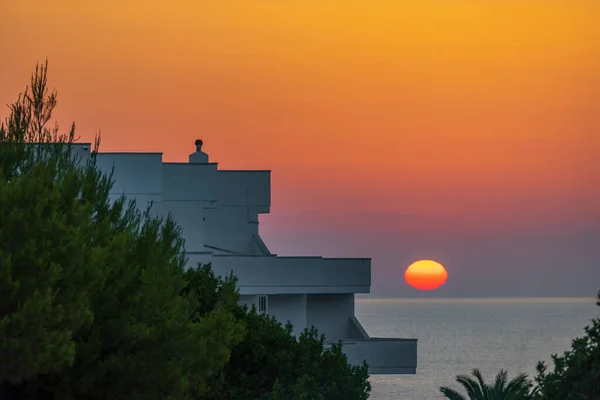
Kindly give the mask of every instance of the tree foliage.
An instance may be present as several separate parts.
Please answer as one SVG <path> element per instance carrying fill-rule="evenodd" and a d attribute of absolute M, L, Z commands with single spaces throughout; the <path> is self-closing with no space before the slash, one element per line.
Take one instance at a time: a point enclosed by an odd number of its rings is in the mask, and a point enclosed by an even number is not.
<path fill-rule="evenodd" d="M 210 394 L 201 398 L 208 400 L 228 399 L 233 400 L 259 399 L 264 400 L 273 400 L 286 399 L 292 400 L 311 399 L 343 400 L 350 399 L 367 399 L 371 390 L 367 366 L 355 367 L 349 364 L 340 344 L 335 344 L 328 348 L 315 328 L 305 330 L 297 339 L 292 333 L 292 325 L 288 323 L 284 326 L 271 316 L 257 313 L 255 307 L 249 308 L 238 305 L 239 295 L 236 289 L 237 279 L 232 276 L 224 278 L 216 277 L 209 265 L 188 270 L 189 282 L 194 282 L 195 286 L 187 289 L 198 291 L 206 299 L 201 314 L 223 305 L 227 307 L 233 306 L 232 310 L 238 321 L 242 322 L 247 332 L 242 342 L 233 348 L 230 359 L 220 374 L 212 380 Z"/>
<path fill-rule="evenodd" d="M 472 374 L 474 378 L 468 375 L 458 375 L 456 380 L 465 390 L 467 394 L 466 396 L 455 390 L 449 387 L 441 387 L 440 390 L 444 397 L 450 400 L 526 400 L 533 399 L 532 394 L 533 384 L 529 380 L 525 374 L 521 374 L 509 381 L 507 371 L 502 370 L 497 374 L 493 383 L 486 383 L 479 369 L 473 369 Z"/>
<path fill-rule="evenodd" d="M 67 134 L 60 134 L 57 127 L 47 128 L 57 102 L 55 93 L 47 90 L 47 64 L 37 67 L 30 86 L 10 108 L 10 114 L 0 128 L 0 397 L 58 399 L 184 399 L 203 391 L 209 378 L 218 373 L 229 358 L 230 350 L 243 337 L 243 328 L 223 306 L 199 316 L 197 311 L 203 300 L 184 291 L 189 282 L 184 270 L 183 242 L 179 229 L 172 219 L 155 217 L 123 197 L 111 202 L 109 195 L 113 179 L 96 168 L 95 157 L 99 143 L 98 139 L 89 160 L 76 154 L 74 125 Z"/>
<path fill-rule="evenodd" d="M 537 367 L 538 373 L 536 379 L 540 393 L 539 399 L 551 400 L 600 399 L 600 318 L 591 319 L 591 324 L 584 328 L 585 332 L 584 336 L 573 340 L 571 348 L 560 356 L 556 354 L 552 355 L 553 368 L 551 371 L 546 363 L 540 362 Z M 597 305 L 600 306 L 600 291 L 597 297 Z"/>

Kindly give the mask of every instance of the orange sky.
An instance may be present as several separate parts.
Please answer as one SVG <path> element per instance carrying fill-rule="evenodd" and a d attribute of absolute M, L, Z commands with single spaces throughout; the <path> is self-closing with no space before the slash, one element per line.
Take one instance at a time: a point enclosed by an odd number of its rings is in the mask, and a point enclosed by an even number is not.
<path fill-rule="evenodd" d="M 459 224 L 487 230 L 533 226 L 572 226 L 600 219 L 600 27 L 600 2 L 596 0 L 424 0 L 418 1 L 388 0 L 313 0 L 67 1 L 2 1 L 0 7 L 0 104 L 11 103 L 22 90 L 36 62 L 50 59 L 50 83 L 60 91 L 57 117 L 64 127 L 74 119 L 84 141 L 101 129 L 104 151 L 163 151 L 166 161 L 185 161 L 197 137 L 204 139 L 206 152 L 224 168 L 265 168 L 273 170 L 273 216 L 266 218 L 273 226 L 296 222 L 295 212 L 327 213 L 330 224 L 344 227 L 344 216 L 360 211 L 416 216 L 418 229 L 444 229 L 444 224 Z"/>

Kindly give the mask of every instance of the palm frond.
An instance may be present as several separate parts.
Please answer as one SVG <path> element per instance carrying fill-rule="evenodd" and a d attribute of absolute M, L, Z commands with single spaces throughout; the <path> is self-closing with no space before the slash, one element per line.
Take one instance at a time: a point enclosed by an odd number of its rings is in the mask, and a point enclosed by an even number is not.
<path fill-rule="evenodd" d="M 482 375 L 480 370 L 476 368 L 472 370 L 472 375 L 475 376 L 475 377 L 479 383 L 480 386 L 484 392 L 487 390 L 488 386 L 485 382 Z"/>
<path fill-rule="evenodd" d="M 521 392 L 525 390 L 529 391 L 533 385 L 529 380 L 527 374 L 521 374 L 516 377 L 510 381 L 508 383 L 505 388 L 506 393 Z"/>
<path fill-rule="evenodd" d="M 451 400 L 469 400 L 469 399 L 465 397 L 460 393 L 453 389 L 449 387 L 440 387 L 440 392 L 444 395 L 446 399 Z"/>
<path fill-rule="evenodd" d="M 496 376 L 494 383 L 492 387 L 492 390 L 499 393 L 503 391 L 507 383 L 508 378 L 508 374 L 506 370 L 501 369 L 499 373 Z"/>
<path fill-rule="evenodd" d="M 465 375 L 460 375 L 456 377 L 456 381 L 462 385 L 465 389 L 470 399 L 484 399 L 484 394 L 486 390 L 485 384 L 481 387 L 479 383 L 469 376 Z"/>

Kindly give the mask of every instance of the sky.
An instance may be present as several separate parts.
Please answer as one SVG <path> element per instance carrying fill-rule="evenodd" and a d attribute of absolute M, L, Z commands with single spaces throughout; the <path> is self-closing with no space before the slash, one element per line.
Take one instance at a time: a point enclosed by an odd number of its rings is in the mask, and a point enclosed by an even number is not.
<path fill-rule="evenodd" d="M 279 254 L 372 257 L 372 296 L 593 296 L 600 288 L 600 29 L 600 3 L 596 0 L 418 0 L 327 0 L 172 0 L 109 0 L 101 2 L 22 0 L 0 2 L 0 104 L 10 103 L 22 92 L 37 61 L 49 60 L 49 84 L 58 89 L 59 105 L 54 116 L 65 129 L 75 120 L 82 141 L 91 141 L 99 131 L 102 139 L 101 151 L 163 151 L 165 161 L 186 161 L 196 138 L 204 140 L 204 149 L 224 169 L 272 169 L 272 214 L 261 216 L 261 234 L 271 251 Z M 404 269 L 417 259 L 434 259 L 446 265 L 449 281 L 437 292 L 418 292 L 403 281 Z"/>

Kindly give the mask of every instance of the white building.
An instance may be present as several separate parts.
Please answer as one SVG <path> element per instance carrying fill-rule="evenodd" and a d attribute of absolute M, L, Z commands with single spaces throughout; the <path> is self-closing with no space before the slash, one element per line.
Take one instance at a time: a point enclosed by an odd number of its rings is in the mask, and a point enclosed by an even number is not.
<path fill-rule="evenodd" d="M 109 173 L 114 166 L 114 185 L 112 194 L 115 198 L 122 194 L 135 199 L 140 207 L 145 208 L 151 201 L 153 211 L 164 214 L 170 213 L 182 229 L 189 265 L 200 263 L 211 263 L 217 275 L 226 276 L 232 271 L 238 278 L 242 304 L 255 304 L 260 311 L 269 313 L 283 323 L 291 320 L 297 336 L 304 328 L 315 326 L 330 341 L 342 340 L 344 350 L 351 363 L 359 365 L 364 360 L 368 361 L 371 374 L 412 374 L 416 372 L 417 354 L 417 339 L 370 338 L 355 316 L 355 293 L 369 293 L 371 281 L 371 260 L 367 258 L 286 257 L 272 254 L 259 235 L 259 214 L 270 213 L 270 171 L 220 170 L 201 149 L 202 141 L 196 140 L 196 151 L 189 156 L 189 163 L 167 163 L 162 161 L 162 153 L 99 153 L 97 159 L 98 166 Z M 90 144 L 77 144 L 78 153 L 89 156 Z"/>

